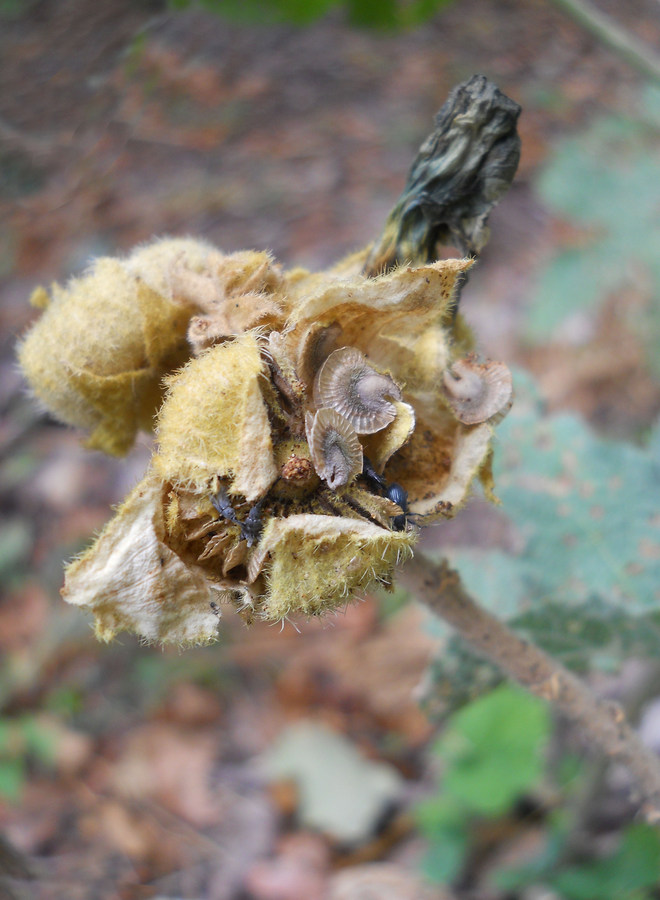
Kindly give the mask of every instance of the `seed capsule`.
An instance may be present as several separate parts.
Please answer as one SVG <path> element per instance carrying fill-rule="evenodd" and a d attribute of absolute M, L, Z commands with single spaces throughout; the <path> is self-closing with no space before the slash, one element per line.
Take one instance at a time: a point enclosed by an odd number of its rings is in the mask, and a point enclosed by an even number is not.
<path fill-rule="evenodd" d="M 396 408 L 385 397 L 401 400 L 401 390 L 389 376 L 380 373 L 370 366 L 363 354 L 355 348 L 343 347 L 331 353 L 317 374 L 314 387 L 314 397 L 317 407 L 334 409 L 347 419 L 358 434 L 370 434 L 380 430 L 393 421 L 396 415 Z"/>
<path fill-rule="evenodd" d="M 512 379 L 510 371 L 503 363 L 491 361 L 479 364 L 474 357 L 470 356 L 457 361 L 444 372 L 443 380 L 445 393 L 447 400 L 458 420 L 466 424 L 471 425 L 488 421 L 497 416 L 501 417 L 506 414 L 512 403 Z"/>
<path fill-rule="evenodd" d="M 320 410 L 314 415 L 306 413 L 306 430 L 312 461 L 318 475 L 325 480 L 332 490 L 347 484 L 362 471 L 363 463 L 362 448 L 355 430 L 346 418 L 333 409 L 325 408 Z"/>

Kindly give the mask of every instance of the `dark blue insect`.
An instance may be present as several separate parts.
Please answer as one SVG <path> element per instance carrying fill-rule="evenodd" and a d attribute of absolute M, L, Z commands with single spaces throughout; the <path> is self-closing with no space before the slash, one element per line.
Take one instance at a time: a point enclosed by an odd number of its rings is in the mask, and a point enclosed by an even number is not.
<path fill-rule="evenodd" d="M 399 483 L 391 483 L 385 490 L 385 497 L 402 508 L 402 513 L 394 517 L 392 521 L 392 530 L 401 531 L 405 530 L 409 514 L 408 505 L 408 493 Z"/>
<path fill-rule="evenodd" d="M 240 527 L 241 531 L 240 540 L 246 540 L 249 549 L 258 540 L 263 529 L 263 524 L 261 520 L 261 510 L 263 499 L 259 501 L 251 508 L 244 522 L 239 520 L 224 488 L 220 488 L 217 494 L 211 496 L 211 503 L 223 518 Z"/>
<path fill-rule="evenodd" d="M 368 457 L 363 456 L 363 470 L 362 474 L 369 483 L 374 491 L 383 492 L 385 497 L 402 508 L 402 513 L 392 518 L 392 530 L 401 531 L 405 530 L 409 516 L 408 503 L 408 493 L 399 483 L 392 483 L 388 485 L 385 478 L 376 472 Z"/>
<path fill-rule="evenodd" d="M 263 499 L 251 508 L 245 520 L 241 525 L 241 537 L 247 540 L 247 545 L 249 549 L 259 538 L 263 529 L 263 524 L 261 520 L 261 511 Z"/>
<path fill-rule="evenodd" d="M 386 481 L 383 477 L 377 473 L 369 459 L 365 454 L 363 457 L 363 467 L 362 474 L 368 482 L 370 482 L 374 490 L 385 490 L 387 486 Z"/>

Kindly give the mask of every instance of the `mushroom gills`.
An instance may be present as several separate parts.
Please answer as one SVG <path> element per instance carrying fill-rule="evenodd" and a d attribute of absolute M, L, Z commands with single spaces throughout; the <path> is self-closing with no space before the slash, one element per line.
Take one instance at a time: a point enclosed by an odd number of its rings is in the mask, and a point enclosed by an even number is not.
<path fill-rule="evenodd" d="M 393 421 L 396 416 L 396 407 L 387 398 L 399 401 L 402 395 L 399 386 L 387 375 L 379 372 L 371 366 L 364 355 L 357 348 L 343 347 L 330 354 L 316 376 L 314 387 L 314 399 L 317 407 L 334 409 L 347 419 L 358 434 L 370 434 L 379 431 Z"/>
<path fill-rule="evenodd" d="M 511 374 L 507 366 L 501 362 L 489 361 L 480 364 L 472 355 L 454 362 L 443 374 L 443 385 L 446 398 L 457 419 L 461 422 L 469 425 L 482 423 L 505 415 L 511 405 L 513 391 Z"/>
<path fill-rule="evenodd" d="M 363 460 L 363 451 L 356 432 L 349 421 L 334 409 L 324 408 L 313 414 L 307 412 L 306 417 L 306 431 L 312 462 L 317 473 L 328 485 L 333 490 L 345 485 L 362 472 Z"/>

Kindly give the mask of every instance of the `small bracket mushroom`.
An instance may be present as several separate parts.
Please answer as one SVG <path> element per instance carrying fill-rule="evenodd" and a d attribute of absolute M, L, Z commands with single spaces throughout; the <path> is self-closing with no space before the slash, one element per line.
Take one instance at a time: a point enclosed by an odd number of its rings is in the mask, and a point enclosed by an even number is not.
<path fill-rule="evenodd" d="M 316 376 L 314 387 L 314 399 L 317 407 L 334 409 L 349 421 L 358 434 L 368 434 L 377 432 L 393 421 L 396 415 L 396 407 L 385 398 L 401 399 L 401 390 L 391 377 L 375 370 L 360 351 L 351 347 L 343 347 L 330 354 Z"/>
<path fill-rule="evenodd" d="M 448 402 L 459 422 L 470 425 L 482 423 L 505 415 L 512 403 L 512 378 L 508 367 L 501 362 L 489 361 L 480 364 L 472 355 L 457 361 L 444 372 L 443 379 L 444 390 Z"/>
<path fill-rule="evenodd" d="M 325 408 L 320 410 L 314 415 L 306 413 L 306 430 L 312 461 L 318 475 L 325 480 L 332 490 L 347 484 L 363 470 L 363 451 L 356 432 L 348 420 L 333 409 Z"/>

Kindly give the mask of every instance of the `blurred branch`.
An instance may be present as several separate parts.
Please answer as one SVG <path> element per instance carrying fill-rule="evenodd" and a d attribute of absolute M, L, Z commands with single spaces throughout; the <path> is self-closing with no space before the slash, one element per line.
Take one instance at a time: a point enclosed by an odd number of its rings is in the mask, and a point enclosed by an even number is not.
<path fill-rule="evenodd" d="M 536 646 L 521 638 L 488 612 L 480 607 L 464 589 L 458 574 L 449 567 L 446 561 L 438 564 L 418 555 L 403 568 L 400 578 L 429 609 L 443 618 L 476 650 L 533 693 L 551 702 L 557 711 L 579 726 L 581 735 L 593 748 L 626 765 L 634 778 L 644 799 L 643 812 L 650 823 L 660 822 L 660 759 L 644 745 L 628 724 L 620 705 L 596 697 L 586 684 Z"/>
<path fill-rule="evenodd" d="M 476 256 L 487 242 L 489 234 L 487 224 L 489 214 L 511 185 L 520 158 L 520 140 L 516 128 L 520 106 L 505 95 L 483 75 L 476 75 L 453 89 L 435 119 L 435 128 L 422 145 L 411 167 L 404 190 L 389 215 L 382 233 L 372 246 L 363 272 L 369 276 L 380 274 L 398 264 L 425 264 L 438 259 L 437 244 L 457 248 L 462 256 Z"/>
<path fill-rule="evenodd" d="M 600 800 L 608 793 L 607 776 L 609 769 L 609 760 L 602 755 L 587 769 L 580 788 L 567 802 L 570 826 L 564 845 L 555 864 L 572 864 L 579 861 L 588 852 L 593 839 L 593 825 Z M 644 663 L 643 672 L 632 687 L 625 691 L 621 703 L 628 721 L 636 724 L 645 705 L 657 696 L 660 676 L 660 660 L 651 660 Z"/>
<path fill-rule="evenodd" d="M 660 58 L 647 46 L 586 0 L 552 0 L 556 5 L 569 14 L 572 18 L 589 31 L 604 44 L 617 52 L 639 72 L 655 81 L 660 83 Z"/>
<path fill-rule="evenodd" d="M 26 889 L 25 882 L 35 878 L 30 862 L 26 856 L 20 852 L 5 838 L 0 833 L 0 900 L 22 900 L 32 895 L 31 890 Z"/>

